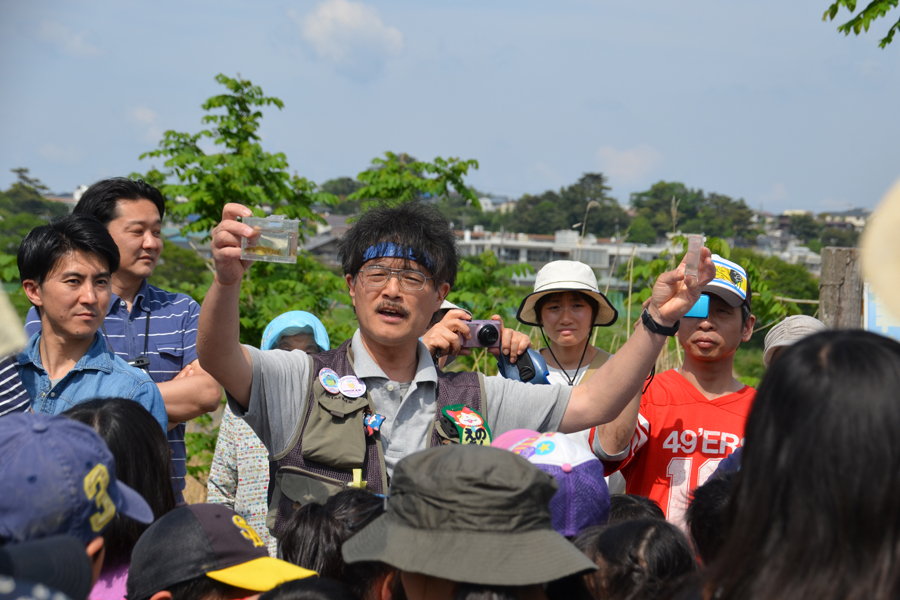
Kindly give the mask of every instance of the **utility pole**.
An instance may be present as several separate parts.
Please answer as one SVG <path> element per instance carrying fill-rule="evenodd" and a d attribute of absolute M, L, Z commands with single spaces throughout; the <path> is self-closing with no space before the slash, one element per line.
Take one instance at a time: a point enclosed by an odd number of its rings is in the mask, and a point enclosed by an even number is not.
<path fill-rule="evenodd" d="M 860 250 L 856 248 L 826 247 L 821 250 L 822 270 L 819 282 L 820 309 L 819 318 L 829 329 L 860 329 L 862 325 L 863 281 L 860 259 Z"/>

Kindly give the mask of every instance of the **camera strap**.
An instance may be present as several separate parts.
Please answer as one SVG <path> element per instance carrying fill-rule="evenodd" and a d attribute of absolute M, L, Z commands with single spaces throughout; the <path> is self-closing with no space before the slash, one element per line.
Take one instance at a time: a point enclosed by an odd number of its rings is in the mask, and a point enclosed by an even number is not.
<path fill-rule="evenodd" d="M 135 359 L 125 361 L 131 366 L 143 369 L 148 368 L 150 364 L 148 353 L 149 335 L 150 311 L 146 311 L 143 353 Z M 105 324 L 101 324 L 101 328 L 110 351 L 114 354 L 116 354 L 110 343 L 108 334 L 105 328 Z"/>

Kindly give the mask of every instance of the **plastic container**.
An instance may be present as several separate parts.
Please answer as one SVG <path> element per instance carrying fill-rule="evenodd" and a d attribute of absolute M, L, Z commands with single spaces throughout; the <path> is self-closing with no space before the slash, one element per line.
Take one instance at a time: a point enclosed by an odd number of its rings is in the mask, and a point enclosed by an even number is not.
<path fill-rule="evenodd" d="M 685 277 L 699 278 L 699 267 L 701 251 L 703 244 L 703 236 L 697 235 L 688 235 L 688 247 L 685 262 Z"/>
<path fill-rule="evenodd" d="M 242 238 L 241 253 L 241 259 L 245 260 L 287 263 L 296 263 L 298 242 L 299 220 L 293 220 L 285 219 L 284 215 L 275 215 L 265 218 L 245 217 L 241 220 L 245 224 L 251 226 L 258 235 L 251 238 Z"/>

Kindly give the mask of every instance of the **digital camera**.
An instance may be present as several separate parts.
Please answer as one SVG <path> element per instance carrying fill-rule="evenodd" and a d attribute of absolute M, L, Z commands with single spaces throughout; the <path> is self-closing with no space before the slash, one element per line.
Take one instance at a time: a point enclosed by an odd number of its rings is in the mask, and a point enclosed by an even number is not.
<path fill-rule="evenodd" d="M 501 346 L 501 322 L 492 320 L 474 320 L 466 322 L 471 335 L 470 339 L 466 339 L 461 333 L 459 335 L 462 348 L 488 348 Z"/>

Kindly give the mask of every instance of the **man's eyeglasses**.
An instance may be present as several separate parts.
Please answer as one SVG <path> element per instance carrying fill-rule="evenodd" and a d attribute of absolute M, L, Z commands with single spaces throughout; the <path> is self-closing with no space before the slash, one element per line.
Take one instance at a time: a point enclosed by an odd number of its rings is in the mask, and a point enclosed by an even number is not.
<path fill-rule="evenodd" d="M 359 274 L 364 284 L 371 287 L 383 287 L 393 275 L 396 275 L 401 287 L 408 291 L 418 291 L 423 289 L 428 279 L 433 279 L 417 271 L 392 269 L 386 267 L 372 266 L 361 270 Z"/>

